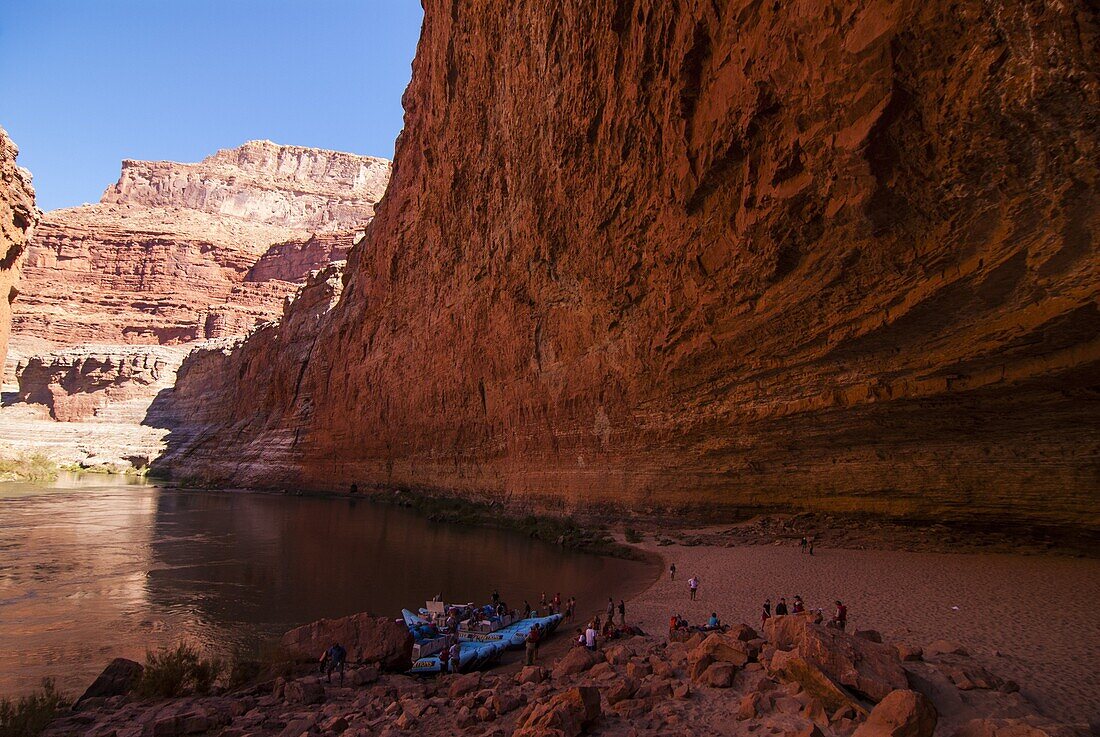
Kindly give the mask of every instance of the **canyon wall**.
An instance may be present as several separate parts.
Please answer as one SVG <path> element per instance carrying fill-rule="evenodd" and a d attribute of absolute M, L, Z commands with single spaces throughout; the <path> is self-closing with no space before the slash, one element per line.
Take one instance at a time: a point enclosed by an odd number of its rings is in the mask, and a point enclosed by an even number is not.
<path fill-rule="evenodd" d="M 5 363 L 11 326 L 13 304 L 19 293 L 18 282 L 27 241 L 40 214 L 34 204 L 34 192 L 29 174 L 17 165 L 18 149 L 8 136 L 6 131 L 0 126 L 0 367 Z"/>
<path fill-rule="evenodd" d="M 1100 18 L 1090 1 L 804 0 L 782 4 L 748 0 L 519 0 L 504 11 L 486 0 L 428 0 L 391 184 L 361 245 L 351 250 L 342 297 L 326 312 L 291 304 L 282 327 L 266 328 L 232 352 L 206 355 L 203 373 L 182 370 L 173 401 L 191 405 L 198 430 L 171 443 L 161 467 L 219 483 L 316 488 L 377 484 L 427 488 L 553 508 L 610 507 L 639 511 L 798 508 L 996 523 L 1006 521 L 1100 528 L 1100 260 L 1096 253 L 1100 224 Z"/>
<path fill-rule="evenodd" d="M 89 343 L 173 344 L 242 334 L 281 313 L 284 299 L 305 279 L 309 269 L 327 265 L 321 259 L 335 250 L 341 258 L 358 230 L 373 217 L 374 206 L 388 184 L 390 161 L 329 151 L 255 141 L 220 152 L 197 163 L 124 161 L 119 182 L 108 188 L 99 204 L 46 212 L 29 248 L 24 271 L 24 297 L 14 316 L 14 331 L 62 345 Z M 250 272 L 260 259 L 269 264 L 273 245 L 317 241 L 331 245 L 307 250 L 293 268 L 263 270 L 258 277 Z M 348 244 L 341 251 L 333 243 Z"/>

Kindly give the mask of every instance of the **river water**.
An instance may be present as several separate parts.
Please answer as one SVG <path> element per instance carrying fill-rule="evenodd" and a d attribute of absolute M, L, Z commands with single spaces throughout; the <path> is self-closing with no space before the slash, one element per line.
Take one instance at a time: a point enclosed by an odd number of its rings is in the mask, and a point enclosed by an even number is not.
<path fill-rule="evenodd" d="M 52 484 L 0 484 L 0 695 L 28 692 L 50 675 L 66 690 L 77 695 L 114 656 L 143 660 L 146 650 L 187 640 L 214 654 L 253 652 L 286 630 L 309 621 L 364 611 L 396 616 L 441 592 L 447 600 L 485 601 L 496 588 L 508 604 L 521 609 L 525 598 L 534 605 L 542 592 L 577 596 L 583 612 L 599 608 L 608 595 L 628 597 L 653 580 L 651 565 L 570 552 L 513 532 L 435 524 L 405 509 L 361 501 L 268 494 L 186 491 L 108 476 L 67 476 Z"/>

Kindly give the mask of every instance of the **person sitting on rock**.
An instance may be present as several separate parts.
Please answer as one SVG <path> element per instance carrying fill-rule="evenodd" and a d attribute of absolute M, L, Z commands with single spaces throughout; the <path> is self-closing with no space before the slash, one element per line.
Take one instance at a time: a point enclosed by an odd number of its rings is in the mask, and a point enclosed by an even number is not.
<path fill-rule="evenodd" d="M 591 651 L 595 651 L 597 647 L 597 640 L 598 634 L 597 630 L 593 625 L 598 624 L 598 617 L 596 622 L 590 624 L 584 634 L 585 640 L 585 647 Z"/>
<path fill-rule="evenodd" d="M 780 598 L 779 602 L 776 604 L 775 611 L 776 616 L 783 616 L 788 614 L 788 608 L 786 603 L 785 598 Z"/>
<path fill-rule="evenodd" d="M 716 629 L 720 627 L 720 621 L 716 613 L 717 612 L 712 612 L 707 624 L 707 628 L 712 629 Z"/>
<path fill-rule="evenodd" d="M 839 600 L 835 600 L 836 610 L 831 624 L 838 629 L 842 630 L 846 629 L 847 610 L 846 606 Z"/>
<path fill-rule="evenodd" d="M 802 599 L 799 595 L 795 595 L 792 607 L 792 613 L 801 613 L 805 611 L 804 603 Z"/>
<path fill-rule="evenodd" d="M 347 654 L 346 650 L 338 643 L 334 643 L 321 657 L 321 662 L 324 674 L 328 682 L 331 683 L 331 675 L 333 671 L 338 671 L 341 685 L 343 684 L 345 663 Z"/>

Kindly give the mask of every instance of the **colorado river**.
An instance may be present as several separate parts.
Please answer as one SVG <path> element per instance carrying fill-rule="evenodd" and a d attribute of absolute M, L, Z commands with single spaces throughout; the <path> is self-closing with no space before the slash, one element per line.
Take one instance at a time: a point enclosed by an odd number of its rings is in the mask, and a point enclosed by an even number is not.
<path fill-rule="evenodd" d="M 214 653 L 249 652 L 292 627 L 312 620 L 363 611 L 398 616 L 401 606 L 413 608 L 439 592 L 451 600 L 485 600 L 496 588 L 510 605 L 522 608 L 525 599 L 536 605 L 541 592 L 578 596 L 581 612 L 599 607 L 608 595 L 627 597 L 651 582 L 654 570 L 645 564 L 576 553 L 511 532 L 435 524 L 405 509 L 352 500 L 244 493 L 183 491 L 115 477 L 67 477 L 53 484 L 0 484 L 0 696 L 29 691 L 50 675 L 67 691 L 79 693 L 114 656 L 144 660 L 145 650 L 186 640 Z"/>

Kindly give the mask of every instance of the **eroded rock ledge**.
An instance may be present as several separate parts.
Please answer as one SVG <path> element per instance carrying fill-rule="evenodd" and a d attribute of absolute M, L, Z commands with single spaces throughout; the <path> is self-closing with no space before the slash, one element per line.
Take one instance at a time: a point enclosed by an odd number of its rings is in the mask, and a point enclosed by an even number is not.
<path fill-rule="evenodd" d="M 294 330 L 260 332 L 225 360 L 226 384 L 210 395 L 198 417 L 206 430 L 185 448 L 186 472 L 220 483 L 325 488 L 371 483 L 431 488 L 573 508 L 592 504 L 630 509 L 788 507 L 960 520 L 1015 520 L 1099 528 L 1097 489 L 1100 261 L 1098 19 L 1090 3 L 979 2 L 848 0 L 802 4 L 731 2 L 518 2 L 505 13 L 483 0 L 428 1 L 391 185 L 362 246 L 351 254 L 342 301 L 316 321 L 310 341 Z"/>
<path fill-rule="evenodd" d="M 12 306 L 19 293 L 18 282 L 27 242 L 40 215 L 34 201 L 34 191 L 29 173 L 16 164 L 18 149 L 4 129 L 0 127 L 0 367 L 5 362 L 11 326 Z"/>

